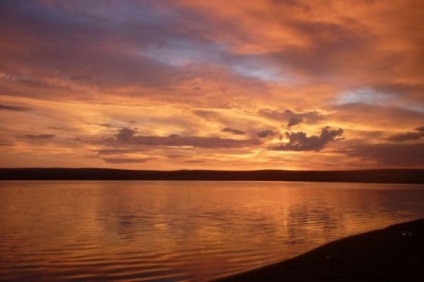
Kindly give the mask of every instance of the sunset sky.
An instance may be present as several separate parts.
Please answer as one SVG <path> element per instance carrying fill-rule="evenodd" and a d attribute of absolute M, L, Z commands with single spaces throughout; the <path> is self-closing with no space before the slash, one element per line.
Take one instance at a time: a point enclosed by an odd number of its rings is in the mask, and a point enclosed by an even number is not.
<path fill-rule="evenodd" d="M 294 0 L 212 0 L 68 1 L 30 1 L 0 0 L 0 167 L 99 167 L 166 170 L 187 169 L 251 170 L 256 169 L 325 170 L 379 168 L 424 168 L 424 0 L 379 1 L 367 0 L 334 1 Z"/>

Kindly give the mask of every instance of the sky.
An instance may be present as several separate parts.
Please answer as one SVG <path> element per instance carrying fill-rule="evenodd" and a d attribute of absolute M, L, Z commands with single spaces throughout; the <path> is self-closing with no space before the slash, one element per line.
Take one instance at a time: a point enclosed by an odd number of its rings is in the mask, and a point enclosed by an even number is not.
<path fill-rule="evenodd" d="M 424 168 L 424 16 L 424 0 L 379 1 L 369 0 L 242 0 L 172 0 L 108 1 L 2 0 L 0 7 L 0 167 L 96 167 L 167 170 L 189 169 L 248 170 L 264 169 L 321 170 L 391 168 Z"/>

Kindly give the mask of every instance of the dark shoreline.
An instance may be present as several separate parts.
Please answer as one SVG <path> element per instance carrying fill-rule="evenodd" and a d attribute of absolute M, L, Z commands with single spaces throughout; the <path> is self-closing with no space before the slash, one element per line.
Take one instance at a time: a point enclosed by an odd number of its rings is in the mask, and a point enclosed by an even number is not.
<path fill-rule="evenodd" d="M 299 181 L 322 182 L 346 182 L 369 183 L 393 183 L 416 184 L 424 184 L 424 169 L 386 169 L 364 170 L 336 171 L 298 171 L 276 170 L 235 171 L 193 170 L 163 171 L 153 170 L 127 170 L 113 169 L 91 168 L 0 168 L 0 180 L 173 180 L 196 181 Z"/>
<path fill-rule="evenodd" d="M 414 221 L 390 226 L 384 229 L 370 232 L 349 237 L 332 242 L 292 259 L 231 276 L 214 280 L 223 282 L 248 281 L 424 281 L 424 218 Z"/>

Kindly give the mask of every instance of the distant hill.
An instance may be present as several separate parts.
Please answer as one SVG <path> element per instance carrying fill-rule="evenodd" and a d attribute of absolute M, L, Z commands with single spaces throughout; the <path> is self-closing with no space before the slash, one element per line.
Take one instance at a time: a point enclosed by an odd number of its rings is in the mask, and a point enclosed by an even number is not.
<path fill-rule="evenodd" d="M 183 180 L 232 181 L 302 181 L 325 182 L 352 182 L 375 183 L 419 183 L 424 184 L 424 169 L 389 169 L 367 170 L 337 171 L 297 171 L 275 170 L 237 171 L 190 170 L 166 171 L 105 169 L 97 168 L 4 168 L 0 170 L 0 180 Z"/>

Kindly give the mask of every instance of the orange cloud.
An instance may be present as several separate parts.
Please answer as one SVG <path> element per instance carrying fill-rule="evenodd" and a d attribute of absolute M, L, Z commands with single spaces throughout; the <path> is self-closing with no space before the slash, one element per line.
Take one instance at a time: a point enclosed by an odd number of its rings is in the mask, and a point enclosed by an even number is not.
<path fill-rule="evenodd" d="M 415 156 L 422 154 L 422 141 L 415 129 L 423 126 L 424 108 L 422 68 L 423 62 L 422 1 L 326 1 L 325 5 L 312 0 L 275 1 L 271 0 L 231 1 L 134 1 L 119 3 L 91 1 L 79 5 L 72 1 L 34 1 L 4 1 L 0 3 L 0 110 L 1 125 L 0 155 L 9 161 L 2 166 L 36 166 L 41 163 L 51 166 L 88 166 L 163 169 L 195 168 L 248 169 L 273 168 L 314 169 L 372 167 L 419 167 Z M 117 140 L 117 136 L 125 129 L 135 131 L 127 143 Z M 322 130 L 328 127 L 342 130 L 344 139 L 333 143 L 342 135 L 337 131 L 327 139 Z M 405 156 L 400 163 L 386 156 L 392 149 Z M 297 149 L 317 140 L 316 151 Z M 286 150 L 280 151 L 269 149 L 283 146 Z M 372 150 L 379 152 L 364 158 Z M 415 138 L 402 143 L 399 139 Z"/>

